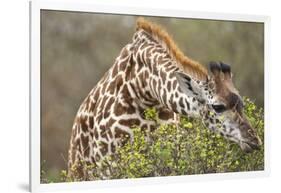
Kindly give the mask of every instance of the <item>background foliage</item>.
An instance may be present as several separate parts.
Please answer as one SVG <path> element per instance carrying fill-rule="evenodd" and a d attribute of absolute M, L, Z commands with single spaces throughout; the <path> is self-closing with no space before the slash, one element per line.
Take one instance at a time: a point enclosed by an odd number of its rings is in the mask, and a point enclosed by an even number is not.
<path fill-rule="evenodd" d="M 42 113 L 41 157 L 43 170 L 50 180 L 58 181 L 60 171 L 67 168 L 67 153 L 73 120 L 81 102 L 107 69 L 111 66 L 118 55 L 122 47 L 131 41 L 135 25 L 135 16 L 114 15 L 51 11 L 41 11 L 41 39 Z M 225 62 L 231 64 L 234 76 L 234 81 L 241 95 L 250 97 L 258 107 L 263 107 L 264 83 L 263 69 L 264 55 L 263 32 L 264 28 L 263 24 L 257 23 L 222 21 L 150 17 L 149 19 L 165 27 L 186 55 L 204 64 L 212 60 Z"/>

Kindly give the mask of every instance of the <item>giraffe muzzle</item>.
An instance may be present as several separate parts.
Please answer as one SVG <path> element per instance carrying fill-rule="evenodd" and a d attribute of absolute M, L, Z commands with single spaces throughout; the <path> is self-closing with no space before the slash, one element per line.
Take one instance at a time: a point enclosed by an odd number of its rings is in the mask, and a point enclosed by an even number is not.
<path fill-rule="evenodd" d="M 261 148 L 262 143 L 260 139 L 257 137 L 252 140 L 250 141 L 244 141 L 240 143 L 240 146 L 242 150 L 246 153 L 250 153 L 254 151 L 255 150 L 260 150 Z"/>

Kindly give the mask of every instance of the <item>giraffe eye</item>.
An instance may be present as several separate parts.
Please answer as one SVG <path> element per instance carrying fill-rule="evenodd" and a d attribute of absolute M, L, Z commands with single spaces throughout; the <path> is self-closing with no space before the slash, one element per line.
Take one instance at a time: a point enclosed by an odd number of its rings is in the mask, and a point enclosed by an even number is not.
<path fill-rule="evenodd" d="M 215 104 L 217 105 L 212 105 L 212 107 L 217 113 L 221 113 L 225 111 L 226 110 L 226 106 L 222 104 Z"/>

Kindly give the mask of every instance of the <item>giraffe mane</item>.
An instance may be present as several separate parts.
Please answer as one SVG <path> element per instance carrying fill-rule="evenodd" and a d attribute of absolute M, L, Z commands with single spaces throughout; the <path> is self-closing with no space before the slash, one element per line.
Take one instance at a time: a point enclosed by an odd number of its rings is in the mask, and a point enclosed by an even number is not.
<path fill-rule="evenodd" d="M 150 22 L 145 19 L 141 17 L 140 16 L 137 20 L 136 31 L 137 29 L 137 31 L 142 29 L 151 35 L 154 39 L 160 43 L 164 44 L 164 46 L 167 50 L 171 57 L 175 59 L 180 68 L 185 72 L 197 79 L 202 80 L 206 80 L 208 73 L 207 69 L 201 64 L 198 62 L 184 55 L 184 54 L 179 48 L 170 35 L 165 31 L 163 27 L 157 24 Z"/>

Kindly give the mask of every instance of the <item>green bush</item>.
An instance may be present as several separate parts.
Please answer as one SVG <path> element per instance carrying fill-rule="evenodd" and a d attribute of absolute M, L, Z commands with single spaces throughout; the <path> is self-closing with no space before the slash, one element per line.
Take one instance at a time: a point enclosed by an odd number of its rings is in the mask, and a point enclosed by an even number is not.
<path fill-rule="evenodd" d="M 118 178 L 132 178 L 156 176 L 166 176 L 183 175 L 213 173 L 264 170 L 264 148 L 249 154 L 244 153 L 237 144 L 226 140 L 226 139 L 204 127 L 199 119 L 190 119 L 186 117 L 181 117 L 179 125 L 173 124 L 159 125 L 157 129 L 152 134 L 151 132 L 148 141 L 146 137 L 146 133 L 137 127 L 133 128 L 134 134 L 134 138 L 133 143 L 129 142 L 117 150 L 116 154 L 109 157 L 104 161 L 104 173 L 109 179 Z M 263 143 L 264 139 L 264 131 L 263 110 L 259 108 L 251 101 L 247 98 L 244 98 L 245 106 L 245 113 L 251 123 L 257 130 L 257 132 Z M 158 122 L 157 113 L 153 107 L 152 109 L 147 109 L 145 113 L 146 119 L 153 120 Z M 103 179 L 96 174 L 93 179 Z"/>
<path fill-rule="evenodd" d="M 218 134 L 211 132 L 209 129 L 205 128 L 199 119 L 190 119 L 182 116 L 179 124 L 160 124 L 154 132 L 150 133 L 149 140 L 146 136 L 146 133 L 137 127 L 133 128 L 134 134 L 134 138 L 133 142 L 128 142 L 122 147 L 117 149 L 117 152 L 113 155 L 109 156 L 103 161 L 102 166 L 98 168 L 94 166 L 84 166 L 92 173 L 88 180 L 107 179 L 133 178 L 159 176 L 169 176 L 227 172 L 249 171 L 264 170 L 264 147 L 262 146 L 260 150 L 249 154 L 244 153 L 237 144 L 226 140 Z M 257 132 L 262 141 L 264 141 L 264 127 L 263 110 L 259 108 L 251 101 L 247 98 L 244 98 L 245 106 L 245 113 L 251 123 L 257 130 Z M 158 123 L 157 111 L 154 108 L 146 110 L 145 115 L 146 119 L 153 120 Z M 63 178 L 68 181 L 73 181 L 69 179 Z"/>

